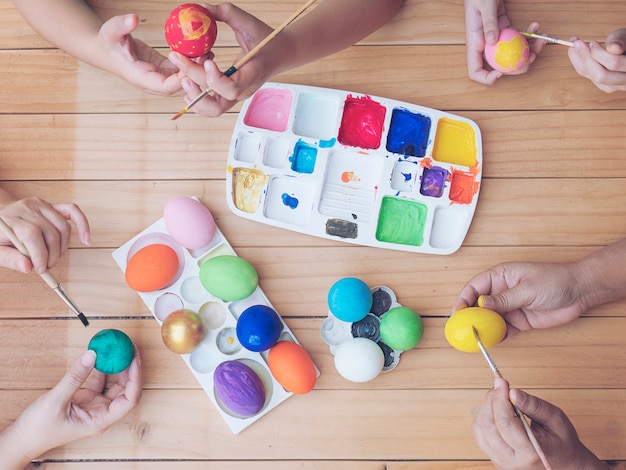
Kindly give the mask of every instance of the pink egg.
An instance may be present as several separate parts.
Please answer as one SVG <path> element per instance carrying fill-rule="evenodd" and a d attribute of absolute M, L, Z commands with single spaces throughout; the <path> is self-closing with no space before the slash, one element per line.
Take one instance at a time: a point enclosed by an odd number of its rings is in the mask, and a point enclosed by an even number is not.
<path fill-rule="evenodd" d="M 164 220 L 167 230 L 171 236 L 175 240 L 187 249 L 196 249 L 204 247 L 208 245 L 214 237 L 216 229 L 216 225 L 213 217 L 211 213 L 203 204 L 196 200 L 188 197 L 178 197 L 169 201 L 164 208 Z"/>
<path fill-rule="evenodd" d="M 512 29 L 501 29 L 498 41 L 492 45 L 486 44 L 484 52 L 485 58 L 489 65 L 495 70 L 508 74 L 522 73 L 530 60 L 530 48 L 525 37 L 517 31 Z"/>

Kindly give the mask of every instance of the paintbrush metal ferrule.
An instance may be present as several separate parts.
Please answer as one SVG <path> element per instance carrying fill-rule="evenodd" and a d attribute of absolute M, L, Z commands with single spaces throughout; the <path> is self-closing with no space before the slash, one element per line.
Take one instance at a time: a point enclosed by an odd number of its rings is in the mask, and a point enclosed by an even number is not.
<path fill-rule="evenodd" d="M 574 42 L 562 40 L 554 37 L 535 33 L 525 32 L 521 32 L 522 35 L 535 39 L 539 39 L 544 40 L 550 43 L 555 44 L 563 45 L 569 47 L 574 47 Z"/>

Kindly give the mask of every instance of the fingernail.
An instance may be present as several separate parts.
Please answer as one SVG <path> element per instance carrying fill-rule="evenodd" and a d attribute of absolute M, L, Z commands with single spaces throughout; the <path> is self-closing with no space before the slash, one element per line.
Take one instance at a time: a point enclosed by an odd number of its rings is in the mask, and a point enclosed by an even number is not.
<path fill-rule="evenodd" d="M 189 78 L 185 77 L 184 77 L 181 82 L 182 88 L 187 92 L 189 92 L 191 88 L 191 82 Z"/>
<path fill-rule="evenodd" d="M 91 239 L 90 232 L 87 232 L 83 234 L 82 238 L 82 242 L 86 245 L 91 245 Z"/>
<path fill-rule="evenodd" d="M 579 41 L 575 41 L 577 42 L 574 42 L 574 49 L 578 51 L 582 51 L 583 47 L 583 43 Z"/>
<path fill-rule="evenodd" d="M 494 389 L 499 389 L 503 387 L 505 383 L 504 379 L 500 378 L 501 377 L 496 377 L 494 380 Z"/>
<path fill-rule="evenodd" d="M 488 32 L 485 39 L 488 44 L 494 44 L 497 40 L 497 38 L 495 32 Z"/>
<path fill-rule="evenodd" d="M 129 27 L 133 26 L 134 24 L 134 20 L 133 15 L 126 15 L 124 19 L 124 24 Z"/>
<path fill-rule="evenodd" d="M 455 309 L 450 312 L 450 316 L 456 312 L 465 308 L 467 308 L 467 305 L 463 304 L 461 305 L 456 309 Z"/>
<path fill-rule="evenodd" d="M 490 298 L 483 295 L 482 295 L 478 297 L 477 302 L 478 307 L 484 307 L 486 308 L 487 306 L 492 304 L 492 302 Z"/>
<path fill-rule="evenodd" d="M 173 64 L 178 66 L 181 63 L 179 58 L 177 54 L 176 53 L 172 53 L 169 55 L 169 59 Z"/>
<path fill-rule="evenodd" d="M 83 366 L 87 367 L 91 367 L 95 365 L 96 358 L 96 354 L 95 351 L 91 350 L 87 350 L 81 357 L 80 361 Z"/>

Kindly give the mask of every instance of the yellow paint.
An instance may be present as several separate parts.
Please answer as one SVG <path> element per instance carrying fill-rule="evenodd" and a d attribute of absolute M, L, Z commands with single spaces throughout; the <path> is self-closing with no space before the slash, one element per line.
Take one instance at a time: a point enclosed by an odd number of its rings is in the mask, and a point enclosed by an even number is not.
<path fill-rule="evenodd" d="M 482 307 L 467 307 L 469 308 L 459 309 L 451 315 L 446 323 L 444 331 L 448 343 L 456 349 L 465 352 L 476 352 L 480 351 L 472 330 L 472 326 L 476 328 L 483 344 L 487 349 L 500 343 L 504 338 L 506 334 L 506 324 L 502 316 L 496 312 Z"/>
<path fill-rule="evenodd" d="M 194 5 L 193 7 L 181 9 L 179 13 L 179 21 L 183 35 L 186 40 L 194 40 L 204 36 L 207 32 L 211 24 L 211 18 L 201 11 L 198 10 Z M 198 30 L 193 28 L 198 25 Z"/>
<path fill-rule="evenodd" d="M 235 168 L 233 171 L 233 199 L 236 207 L 245 212 L 254 213 L 258 210 L 263 192 L 266 184 L 269 180 L 269 176 L 260 170 L 247 168 Z"/>
<path fill-rule="evenodd" d="M 433 150 L 433 159 L 438 161 L 443 162 L 471 167 L 477 164 L 477 152 L 475 131 L 471 125 L 462 121 L 446 118 L 442 118 L 438 122 L 436 135 Z"/>
<path fill-rule="evenodd" d="M 501 41 L 497 44 L 497 48 L 494 56 L 494 60 L 502 69 L 516 71 L 522 68 L 526 64 L 529 55 L 526 51 L 527 47 L 525 40 L 519 36 L 513 36 L 510 41 Z"/>

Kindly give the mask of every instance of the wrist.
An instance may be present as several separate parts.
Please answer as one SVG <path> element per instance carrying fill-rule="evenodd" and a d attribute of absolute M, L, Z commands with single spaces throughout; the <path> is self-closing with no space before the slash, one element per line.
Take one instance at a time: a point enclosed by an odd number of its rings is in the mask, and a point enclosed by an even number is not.
<path fill-rule="evenodd" d="M 23 470 L 33 459 L 24 452 L 23 445 L 23 441 L 15 424 L 11 424 L 0 433 L 0 455 L 2 455 L 3 467 L 7 470 Z"/>

